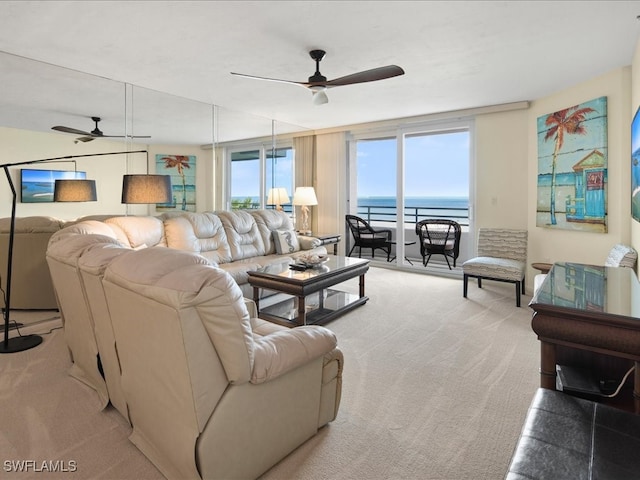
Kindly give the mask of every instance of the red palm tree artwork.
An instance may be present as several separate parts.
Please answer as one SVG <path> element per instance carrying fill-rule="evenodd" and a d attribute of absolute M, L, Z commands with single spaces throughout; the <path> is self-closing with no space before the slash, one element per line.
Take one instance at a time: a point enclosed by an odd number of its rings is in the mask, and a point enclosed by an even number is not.
<path fill-rule="evenodd" d="M 181 209 L 186 211 L 187 207 L 186 180 L 185 169 L 191 169 L 189 156 L 183 155 L 165 155 L 160 158 L 160 161 L 164 162 L 164 167 L 168 169 L 173 168 L 177 170 L 178 175 L 180 175 L 182 183 L 182 194 Z"/>

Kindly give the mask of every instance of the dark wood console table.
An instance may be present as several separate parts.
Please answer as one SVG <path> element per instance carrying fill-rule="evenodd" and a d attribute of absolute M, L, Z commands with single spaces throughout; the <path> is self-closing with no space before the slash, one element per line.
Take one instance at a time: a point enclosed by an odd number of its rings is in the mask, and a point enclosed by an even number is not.
<path fill-rule="evenodd" d="M 629 268 L 604 267 L 572 263 L 555 263 L 529 306 L 533 309 L 532 327 L 541 343 L 540 386 L 554 391 L 556 387 L 556 364 L 584 367 L 594 370 L 602 378 L 609 377 L 621 380 L 629 367 L 635 365 L 633 376 L 633 409 L 640 414 L 640 284 L 634 270 Z"/>

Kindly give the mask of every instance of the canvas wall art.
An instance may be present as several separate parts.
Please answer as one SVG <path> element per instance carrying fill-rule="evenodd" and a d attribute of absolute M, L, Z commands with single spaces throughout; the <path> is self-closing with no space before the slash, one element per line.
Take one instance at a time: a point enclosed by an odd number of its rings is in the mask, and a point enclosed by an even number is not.
<path fill-rule="evenodd" d="M 156 154 L 156 174 L 171 175 L 173 200 L 170 204 L 156 204 L 156 210 L 160 211 L 173 210 L 178 210 L 196 212 L 196 156 Z"/>
<path fill-rule="evenodd" d="M 640 222 L 640 107 L 634 116 L 631 127 L 631 209 L 633 220 Z"/>
<path fill-rule="evenodd" d="M 538 164 L 536 225 L 540 227 L 603 233 L 607 233 L 607 169 L 608 159 L 607 136 L 607 97 L 602 97 L 542 116 L 537 119 Z"/>
<path fill-rule="evenodd" d="M 21 179 L 21 203 L 41 203 L 54 201 L 54 194 L 55 180 L 60 179 L 86 179 L 86 172 L 79 171 L 43 170 L 37 169 L 21 169 L 20 177 Z"/>

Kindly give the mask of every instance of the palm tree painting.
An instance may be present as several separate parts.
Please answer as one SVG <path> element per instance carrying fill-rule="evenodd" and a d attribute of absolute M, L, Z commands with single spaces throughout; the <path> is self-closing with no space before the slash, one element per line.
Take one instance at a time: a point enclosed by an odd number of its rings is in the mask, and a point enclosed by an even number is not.
<path fill-rule="evenodd" d="M 173 194 L 173 201 L 169 204 L 160 204 L 156 205 L 156 210 L 172 210 L 176 209 L 186 211 L 195 211 L 196 204 L 195 193 L 195 177 L 196 157 L 185 155 L 172 155 L 156 154 L 156 172 L 159 174 L 171 175 Z"/>
<path fill-rule="evenodd" d="M 538 155 L 537 206 L 537 226 L 551 228 L 576 230 L 605 233 L 607 229 L 607 97 L 601 97 L 596 99 L 542 116 L 537 119 Z"/>

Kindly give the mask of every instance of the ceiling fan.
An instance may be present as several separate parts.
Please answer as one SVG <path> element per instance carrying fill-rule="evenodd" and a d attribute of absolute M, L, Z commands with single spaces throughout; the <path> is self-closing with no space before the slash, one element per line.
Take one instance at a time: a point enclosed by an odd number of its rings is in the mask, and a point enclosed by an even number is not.
<path fill-rule="evenodd" d="M 76 139 L 76 144 L 78 141 L 83 142 L 88 142 L 93 140 L 97 138 L 124 138 L 127 136 L 121 135 L 104 135 L 102 131 L 99 129 L 98 124 L 102 119 L 99 117 L 91 117 L 95 124 L 95 128 L 90 132 L 85 131 L 69 127 L 63 126 L 56 126 L 52 127 L 52 129 L 60 132 L 69 133 L 82 136 Z M 149 136 L 130 136 L 130 138 L 152 138 Z"/>
<path fill-rule="evenodd" d="M 401 75 L 405 73 L 401 67 L 394 65 L 390 65 L 359 72 L 328 81 L 327 78 L 320 73 L 319 66 L 326 53 L 324 50 L 312 50 L 308 53 L 316 63 L 316 70 L 314 74 L 308 78 L 308 82 L 301 82 L 254 76 L 231 72 L 231 74 L 248 78 L 286 83 L 298 85 L 305 87 L 311 90 L 313 95 L 313 103 L 319 105 L 327 103 L 328 99 L 325 91 L 329 88 L 381 80 Z"/>

